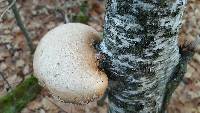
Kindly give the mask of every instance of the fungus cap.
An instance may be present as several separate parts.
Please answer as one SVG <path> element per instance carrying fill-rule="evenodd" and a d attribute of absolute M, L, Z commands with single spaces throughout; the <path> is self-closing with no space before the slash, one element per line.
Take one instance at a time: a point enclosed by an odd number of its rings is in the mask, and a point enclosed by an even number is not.
<path fill-rule="evenodd" d="M 45 86 L 49 90 L 51 94 L 62 102 L 79 104 L 83 104 L 87 103 L 96 99 L 100 96 L 102 96 L 107 87 L 108 83 L 108 79 L 105 73 L 99 70 L 97 61 L 95 55 L 96 52 L 93 46 L 94 41 L 101 41 L 97 31 L 96 32 L 93 28 L 83 24 L 77 23 L 70 23 L 68 24 L 61 25 L 57 27 L 50 31 L 43 37 L 38 45 L 34 55 L 33 66 L 35 75 L 38 79 L 40 83 Z"/>

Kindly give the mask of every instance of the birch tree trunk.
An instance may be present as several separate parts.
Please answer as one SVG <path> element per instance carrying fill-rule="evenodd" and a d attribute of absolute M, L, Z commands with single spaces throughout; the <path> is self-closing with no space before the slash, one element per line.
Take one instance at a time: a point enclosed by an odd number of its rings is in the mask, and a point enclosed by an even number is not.
<path fill-rule="evenodd" d="M 105 71 L 108 73 L 110 85 L 108 94 L 109 100 L 109 113 L 157 113 L 161 112 L 163 100 L 165 96 L 166 89 L 166 85 L 175 72 L 177 66 L 179 62 L 180 55 L 178 45 L 178 35 L 184 8 L 187 0 L 107 0 L 107 9 L 105 18 L 104 35 L 104 39 L 100 45 L 100 49 L 103 53 L 107 55 L 107 60 L 103 61 Z"/>

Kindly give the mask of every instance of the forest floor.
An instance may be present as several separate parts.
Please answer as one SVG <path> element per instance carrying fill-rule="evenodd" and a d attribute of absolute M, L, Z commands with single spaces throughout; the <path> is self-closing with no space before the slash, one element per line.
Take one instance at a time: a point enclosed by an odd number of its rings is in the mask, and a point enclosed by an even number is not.
<path fill-rule="evenodd" d="M 77 0 L 56 0 L 58 1 L 50 0 L 17 0 L 17 5 L 23 18 L 24 23 L 29 31 L 35 48 L 42 36 L 51 29 L 55 27 L 60 24 L 63 24 L 63 20 L 62 15 L 55 9 L 61 8 L 65 13 L 66 18 L 67 22 L 83 22 L 95 28 L 97 31 L 102 32 L 103 25 L 103 21 L 105 9 L 105 4 L 103 0 L 86 0 L 89 2 L 85 5 L 86 4 L 82 2 L 78 2 Z M 4 16 L 3 21 L 0 21 L 0 72 L 2 72 L 11 86 L 14 88 L 25 79 L 25 78 L 33 73 L 32 64 L 32 58 L 30 54 L 29 50 L 25 42 L 23 34 L 20 30 L 17 25 L 14 17 L 11 11 Z M 183 81 L 176 90 L 170 102 L 168 109 L 169 113 L 200 113 L 200 52 L 195 54 L 192 61 L 188 65 L 188 70 L 185 76 Z M 87 105 L 83 106 L 74 105 L 70 104 L 61 104 L 52 100 L 51 96 L 48 94 L 47 90 L 43 89 L 36 99 L 29 103 L 22 111 L 22 113 L 106 113 L 107 107 L 107 103 L 103 106 L 97 106 L 96 102 L 91 103 Z M 180 34 L 180 40 L 186 39 L 189 40 L 194 40 L 198 34 L 200 34 L 200 0 L 189 0 L 184 17 L 183 24 Z M 7 94 L 8 85 L 0 75 L 0 97 Z M 68 1 L 65 4 L 64 1 Z"/>

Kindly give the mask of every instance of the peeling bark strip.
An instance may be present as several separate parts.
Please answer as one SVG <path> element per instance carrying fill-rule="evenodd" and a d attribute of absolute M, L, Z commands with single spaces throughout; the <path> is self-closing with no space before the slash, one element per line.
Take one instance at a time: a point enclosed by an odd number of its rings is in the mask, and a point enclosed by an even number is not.
<path fill-rule="evenodd" d="M 161 109 L 166 84 L 171 76 L 172 76 L 176 66 L 179 62 L 179 51 L 177 39 L 184 7 L 186 3 L 186 0 L 107 0 L 107 10 L 105 18 L 104 39 L 100 46 L 102 52 L 108 55 L 111 63 L 110 67 L 105 67 L 105 70 L 109 73 L 110 83 L 109 93 L 110 109 L 109 113 L 158 113 Z"/>

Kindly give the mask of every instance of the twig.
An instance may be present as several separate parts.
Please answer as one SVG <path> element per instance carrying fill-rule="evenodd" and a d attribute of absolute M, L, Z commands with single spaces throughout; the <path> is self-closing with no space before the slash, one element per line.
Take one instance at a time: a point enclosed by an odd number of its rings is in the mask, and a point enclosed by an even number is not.
<path fill-rule="evenodd" d="M 56 11 L 61 14 L 64 24 L 68 23 L 70 21 L 66 18 L 65 13 L 62 9 L 56 8 Z"/>
<path fill-rule="evenodd" d="M 6 8 L 0 16 L 0 20 L 2 20 L 3 17 L 10 8 L 15 4 L 16 0 L 13 0 L 11 4 Z M 3 2 L 2 0 L 1 2 Z"/>
<path fill-rule="evenodd" d="M 10 84 L 5 77 L 3 73 L 3 72 L 0 71 L 0 75 L 1 75 L 3 79 L 6 83 L 8 86 L 7 92 L 10 88 L 11 91 L 13 91 L 13 90 Z M 15 112 L 16 106 L 16 102 L 15 104 L 16 100 L 16 98 L 17 97 L 13 96 L 13 101 L 14 99 L 13 104 L 14 108 L 13 108 Z"/>
<path fill-rule="evenodd" d="M 7 80 L 2 72 L 0 72 L 0 74 L 1 76 L 8 86 L 9 87 L 7 88 L 12 90 L 12 88 L 8 81 Z"/>
<path fill-rule="evenodd" d="M 20 28 L 24 35 L 28 46 L 31 52 L 31 55 L 34 51 L 34 50 L 33 46 L 32 41 L 28 32 L 23 23 L 21 18 L 19 14 L 19 12 L 16 6 L 16 3 L 14 3 L 12 7 L 11 7 L 16 19 L 17 23 L 17 24 Z M 9 4 L 12 4 L 13 0 L 8 0 Z"/>
<path fill-rule="evenodd" d="M 198 67 L 193 64 L 191 63 L 193 62 L 189 62 L 189 64 L 193 69 L 199 73 L 200 73 L 199 69 L 198 68 Z M 196 62 L 195 61 L 195 63 L 196 63 Z M 198 64 L 199 64 L 199 63 L 198 62 Z"/>

